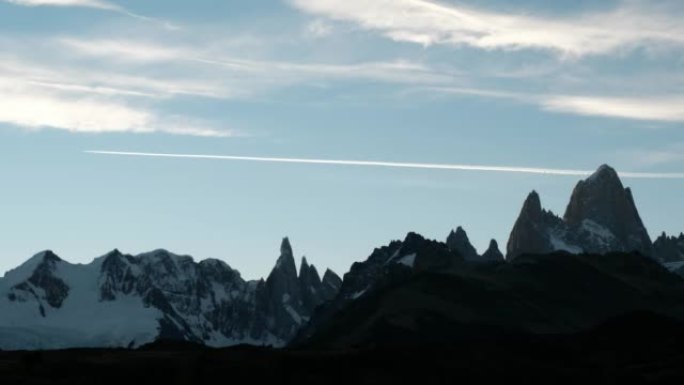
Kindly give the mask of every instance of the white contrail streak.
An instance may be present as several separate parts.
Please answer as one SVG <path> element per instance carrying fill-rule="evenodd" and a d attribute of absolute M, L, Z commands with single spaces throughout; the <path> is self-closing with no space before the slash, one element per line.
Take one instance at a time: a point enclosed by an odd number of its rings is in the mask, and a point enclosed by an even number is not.
<path fill-rule="evenodd" d="M 99 151 L 91 150 L 83 152 L 90 154 L 125 156 L 173 158 L 199 159 L 243 161 L 280 163 L 316 164 L 325 165 L 362 166 L 379 167 L 425 169 L 491 172 L 537 174 L 563 176 L 590 176 L 594 171 L 580 170 L 500 166 L 454 164 L 407 163 L 403 162 L 369 161 L 347 160 L 313 159 L 242 156 L 212 155 L 187 154 L 155 153 L 111 151 Z M 684 173 L 656 173 L 620 172 L 619 175 L 624 178 L 678 179 L 684 179 Z"/>

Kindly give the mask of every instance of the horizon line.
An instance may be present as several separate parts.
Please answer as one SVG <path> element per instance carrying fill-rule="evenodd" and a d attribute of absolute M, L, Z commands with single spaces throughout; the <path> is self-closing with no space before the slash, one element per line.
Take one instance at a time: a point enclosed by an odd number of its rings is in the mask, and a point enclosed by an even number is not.
<path fill-rule="evenodd" d="M 529 174 L 560 176 L 591 176 L 595 171 L 587 170 L 508 166 L 464 164 L 448 164 L 378 161 L 302 158 L 272 157 L 222 155 L 198 154 L 168 153 L 133 152 L 124 151 L 86 150 L 82 152 L 89 154 L 140 157 L 174 158 L 187 159 L 221 160 L 278 163 L 303 164 L 354 166 L 396 168 L 424 169 L 506 173 Z M 619 176 L 624 178 L 647 179 L 684 179 L 684 173 L 636 172 L 621 172 L 617 171 Z"/>

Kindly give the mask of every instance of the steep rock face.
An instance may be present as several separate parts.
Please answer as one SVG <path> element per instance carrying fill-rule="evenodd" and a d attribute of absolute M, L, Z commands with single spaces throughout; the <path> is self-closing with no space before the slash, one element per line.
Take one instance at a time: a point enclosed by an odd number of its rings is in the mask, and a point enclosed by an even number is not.
<path fill-rule="evenodd" d="M 277 330 L 275 335 L 284 335 L 289 336 L 294 334 L 299 326 L 306 321 L 302 317 L 304 312 L 303 307 L 302 295 L 292 250 L 288 239 L 286 237 L 281 244 L 281 254 L 266 281 L 264 287 L 267 293 L 265 297 L 266 302 L 257 304 L 265 309 L 266 314 L 268 314 L 267 325 Z"/>
<path fill-rule="evenodd" d="M 459 253 L 465 260 L 470 261 L 475 261 L 479 260 L 479 256 L 476 250 L 472 245 L 464 229 L 460 225 L 455 231 L 451 231 L 447 238 L 446 243 L 449 250 Z"/>
<path fill-rule="evenodd" d="M 302 257 L 299 276 L 300 289 L 304 308 L 309 309 L 314 309 L 326 300 L 322 282 L 315 266 L 309 265 L 307 259 Z"/>
<path fill-rule="evenodd" d="M 654 253 L 657 259 L 664 263 L 671 263 L 684 262 L 684 232 L 677 237 L 675 236 L 669 236 L 663 232 L 656 240 L 654 243 Z"/>
<path fill-rule="evenodd" d="M 499 249 L 498 244 L 496 240 L 492 239 L 487 250 L 483 253 L 482 258 L 485 261 L 499 262 L 504 261 L 504 256 Z"/>
<path fill-rule="evenodd" d="M 280 258 L 267 280 L 244 281 L 238 272 L 222 261 L 209 259 L 197 263 L 191 257 L 176 255 L 165 250 L 159 250 L 134 256 L 115 250 L 86 265 L 76 265 L 63 261 L 51 252 L 40 253 L 0 279 L 0 349 L 47 349 L 77 347 L 122 347 L 137 346 L 160 338 L 188 340 L 213 346 L 227 346 L 241 343 L 282 346 L 291 338 L 319 305 L 336 294 L 339 287 L 339 278 L 332 272 L 327 273 L 326 287 L 319 278 L 315 267 L 303 261 L 301 274 L 297 274 L 289 241 L 285 239 L 282 244 Z"/>
<path fill-rule="evenodd" d="M 600 254 L 612 251 L 630 252 L 635 251 L 648 256 L 653 255 L 652 243 L 635 205 L 631 190 L 623 186 L 616 171 L 608 165 L 602 165 L 594 174 L 585 180 L 578 183 L 573 192 L 564 216 L 564 220 L 578 236 L 578 240 L 585 252 L 596 253 Z"/>
<path fill-rule="evenodd" d="M 528 196 L 522 208 L 519 216 L 513 228 L 507 244 L 507 259 L 513 259 L 523 253 L 538 254 L 548 253 L 555 250 L 563 250 L 571 252 L 575 252 L 582 251 L 573 245 L 572 234 L 569 233 L 568 227 L 561 219 L 551 212 L 546 210 L 542 209 L 540 198 L 536 191 L 532 191 Z"/>
<path fill-rule="evenodd" d="M 607 165 L 602 165 L 593 175 L 577 184 L 573 192 L 565 213 L 562 219 L 550 212 L 542 209 L 539 196 L 535 191 L 529 195 L 513 228 L 507 246 L 507 258 L 512 259 L 523 253 L 542 254 L 557 251 L 564 251 L 572 253 L 583 253 L 605 254 L 611 252 L 630 252 L 635 251 L 646 256 L 653 256 L 653 248 L 648 234 L 637 211 L 630 189 L 623 186 L 616 171 Z"/>

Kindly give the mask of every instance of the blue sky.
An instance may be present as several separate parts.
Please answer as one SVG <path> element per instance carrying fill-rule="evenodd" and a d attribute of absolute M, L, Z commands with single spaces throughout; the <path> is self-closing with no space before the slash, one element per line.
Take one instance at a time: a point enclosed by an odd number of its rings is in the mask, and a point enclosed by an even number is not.
<path fill-rule="evenodd" d="M 503 246 L 527 192 L 537 189 L 545 206 L 561 214 L 578 177 L 505 173 L 103 156 L 83 153 L 96 150 L 483 165 L 590 170 L 605 162 L 624 172 L 673 173 L 684 172 L 684 5 L 679 0 L 547 1 L 300 0 L 208 1 L 0 0 L 0 234 L 0 272 L 15 266 L 37 251 L 50 248 L 71 262 L 87 262 L 115 247 L 132 254 L 162 247 L 199 258 L 222 258 L 250 279 L 266 275 L 276 260 L 281 237 L 290 235 L 295 251 L 320 267 L 345 272 L 353 261 L 364 259 L 375 248 L 412 230 L 442 240 L 453 227 L 463 225 L 480 252 L 493 237 Z M 627 179 L 632 189 L 650 234 L 684 232 L 683 179 Z"/>

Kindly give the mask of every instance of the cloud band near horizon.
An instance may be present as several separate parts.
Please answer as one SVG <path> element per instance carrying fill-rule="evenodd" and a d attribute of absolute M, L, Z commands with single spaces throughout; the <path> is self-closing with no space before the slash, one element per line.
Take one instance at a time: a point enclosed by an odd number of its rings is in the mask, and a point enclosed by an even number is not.
<path fill-rule="evenodd" d="M 578 176 L 585 177 L 591 175 L 595 171 L 585 170 L 563 169 L 528 167 L 500 166 L 461 164 L 445 164 L 398 162 L 376 161 L 319 159 L 270 157 L 240 156 L 220 155 L 157 153 L 112 151 L 88 150 L 83 153 L 101 155 L 144 157 L 193 159 L 240 161 L 276 163 L 328 165 L 397 168 L 442 170 L 488 172 L 547 175 L 558 176 Z M 684 173 L 656 173 L 634 172 L 618 172 L 619 176 L 623 178 L 658 179 L 684 179 Z"/>

